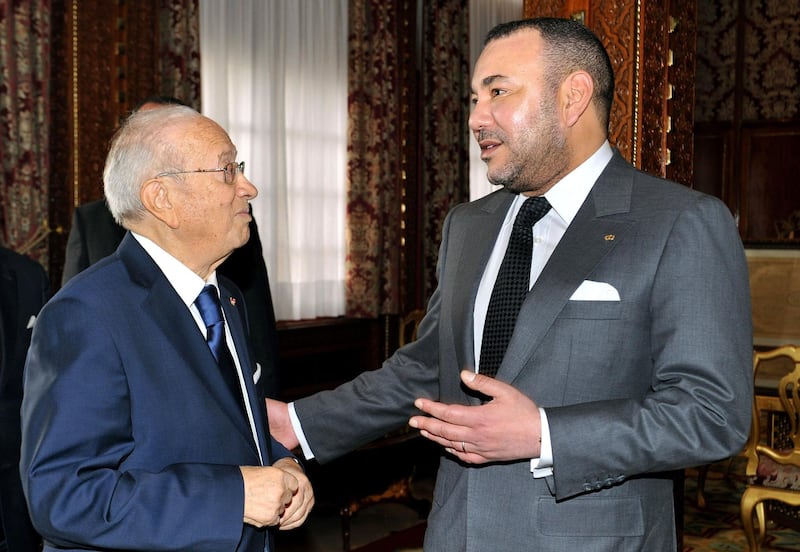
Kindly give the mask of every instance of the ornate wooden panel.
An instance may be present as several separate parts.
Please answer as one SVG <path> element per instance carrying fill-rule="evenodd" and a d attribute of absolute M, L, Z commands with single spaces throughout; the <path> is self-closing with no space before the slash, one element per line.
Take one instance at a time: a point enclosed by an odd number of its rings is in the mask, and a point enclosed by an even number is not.
<path fill-rule="evenodd" d="M 747 242 L 776 241 L 797 244 L 800 240 L 792 229 L 800 225 L 800 194 L 796 193 L 797 152 L 800 147 L 800 98 L 796 90 L 800 75 L 800 10 L 798 3 L 779 0 L 721 0 L 714 3 L 699 3 L 697 17 L 697 58 L 695 147 L 696 171 L 709 181 L 697 184 L 718 188 L 723 199 L 738 219 L 741 236 Z"/>
<path fill-rule="evenodd" d="M 668 116 L 670 125 L 667 131 L 667 148 L 670 153 L 670 162 L 667 166 L 666 177 L 681 183 L 693 186 L 695 181 L 694 172 L 694 161 L 695 155 L 693 145 L 694 130 L 696 55 L 696 43 L 697 29 L 695 12 L 696 8 L 695 0 L 670 2 L 669 23 L 669 50 L 672 63 L 668 68 L 667 77 Z"/>
<path fill-rule="evenodd" d="M 157 90 L 158 79 L 157 66 L 158 39 L 157 2 L 153 0 L 137 1 L 134 6 L 122 0 L 111 2 L 105 0 L 73 0 L 70 12 L 70 34 L 71 46 L 69 94 L 72 103 L 70 123 L 73 138 L 72 163 L 75 170 L 72 181 L 74 206 L 102 196 L 102 171 L 109 141 L 121 119 L 138 99 Z"/>
<path fill-rule="evenodd" d="M 174 95 L 199 109 L 199 58 L 197 54 L 198 0 L 52 0 L 53 40 L 52 86 L 53 104 L 60 107 L 53 112 L 50 195 L 50 271 L 56 288 L 63 265 L 63 255 L 74 206 L 102 197 L 102 173 L 109 142 L 120 122 L 141 99 L 152 94 Z"/>
<path fill-rule="evenodd" d="M 743 129 L 741 152 L 741 201 L 742 205 L 740 226 L 743 235 L 752 241 L 800 241 L 800 187 L 795 183 L 800 172 L 800 129 L 780 126 L 762 126 Z"/>
<path fill-rule="evenodd" d="M 526 17 L 542 16 L 575 17 L 580 19 L 599 36 L 607 48 L 615 73 L 616 88 L 610 126 L 610 142 L 632 163 L 650 173 L 669 177 L 684 183 L 691 183 L 693 161 L 692 156 L 694 52 L 695 28 L 695 0 L 646 2 L 642 0 L 546 1 L 526 0 L 523 11 Z"/>

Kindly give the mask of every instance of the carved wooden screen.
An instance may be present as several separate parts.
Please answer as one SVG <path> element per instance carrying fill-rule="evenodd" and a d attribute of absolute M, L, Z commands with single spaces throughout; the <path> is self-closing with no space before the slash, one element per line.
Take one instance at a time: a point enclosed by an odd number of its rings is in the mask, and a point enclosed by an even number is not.
<path fill-rule="evenodd" d="M 142 98 L 154 94 L 175 96 L 199 109 L 199 56 L 197 52 L 198 16 L 198 0 L 140 0 L 136 2 L 121 0 L 52 0 L 53 40 L 51 87 L 55 108 L 52 113 L 50 206 L 50 271 L 56 288 L 63 265 L 63 255 L 74 206 L 102 197 L 102 173 L 109 141 L 121 120 Z"/>
<path fill-rule="evenodd" d="M 571 17 L 581 20 L 599 36 L 608 50 L 615 72 L 616 86 L 610 126 L 610 142 L 633 164 L 649 173 L 668 177 L 686 184 L 692 183 L 692 146 L 694 87 L 695 0 L 645 2 L 641 0 L 596 1 L 584 0 L 525 0 L 523 12 L 526 17 L 546 16 Z"/>

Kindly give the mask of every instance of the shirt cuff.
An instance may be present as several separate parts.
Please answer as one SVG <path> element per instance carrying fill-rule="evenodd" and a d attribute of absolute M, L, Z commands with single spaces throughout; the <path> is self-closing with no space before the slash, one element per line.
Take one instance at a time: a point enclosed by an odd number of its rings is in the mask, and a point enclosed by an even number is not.
<path fill-rule="evenodd" d="M 288 410 L 291 424 L 296 435 L 305 459 L 310 460 L 314 458 L 314 454 L 309 445 L 303 432 L 301 425 L 294 408 L 294 403 L 292 402 L 288 404 Z"/>
<path fill-rule="evenodd" d="M 541 433 L 540 456 L 531 460 L 531 470 L 534 478 L 543 478 L 553 475 L 553 469 L 552 446 L 550 437 L 549 426 L 544 408 L 539 408 L 541 423 Z"/>

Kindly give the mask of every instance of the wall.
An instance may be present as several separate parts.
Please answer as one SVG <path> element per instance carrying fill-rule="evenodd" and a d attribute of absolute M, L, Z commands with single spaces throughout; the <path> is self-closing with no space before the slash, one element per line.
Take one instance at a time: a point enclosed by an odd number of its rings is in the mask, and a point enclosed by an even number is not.
<path fill-rule="evenodd" d="M 798 219 L 800 215 L 800 188 L 795 183 L 800 167 L 800 98 L 796 90 L 800 82 L 800 3 L 781 0 L 720 0 L 719 2 L 698 2 L 695 132 L 695 187 L 724 199 L 738 220 L 744 242 L 799 242 Z"/>

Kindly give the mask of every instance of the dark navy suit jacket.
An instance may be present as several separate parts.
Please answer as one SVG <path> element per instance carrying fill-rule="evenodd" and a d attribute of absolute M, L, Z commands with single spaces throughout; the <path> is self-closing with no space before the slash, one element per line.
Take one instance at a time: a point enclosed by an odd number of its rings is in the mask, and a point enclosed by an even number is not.
<path fill-rule="evenodd" d="M 256 222 L 253 218 L 250 223 L 250 237 L 247 243 L 233 252 L 218 269 L 218 273 L 232 280 L 242 292 L 247 303 L 248 314 L 247 318 L 255 359 L 263 367 L 260 383 L 267 397 L 276 398 L 280 396 L 280 376 L 275 315 L 268 274 L 262 251 L 262 247 Z M 79 206 L 75 209 L 66 247 L 64 269 L 62 275 L 62 285 L 83 270 L 114 252 L 125 235 L 125 229 L 116 223 L 103 198 Z"/>
<path fill-rule="evenodd" d="M 261 552 L 268 545 L 269 533 L 243 523 L 244 488 L 238 466 L 260 464 L 251 431 L 224 381 L 192 315 L 170 283 L 141 245 L 128 233 L 115 253 L 95 264 L 66 284 L 42 310 L 32 337 L 22 410 L 23 430 L 21 470 L 34 524 L 46 539 L 46 550 L 111 549 Z M 222 303 L 242 366 L 265 465 L 291 454 L 268 434 L 264 396 L 253 383 L 256 369 L 239 309 L 245 306 L 239 290 L 230 282 L 220 277 Z"/>

